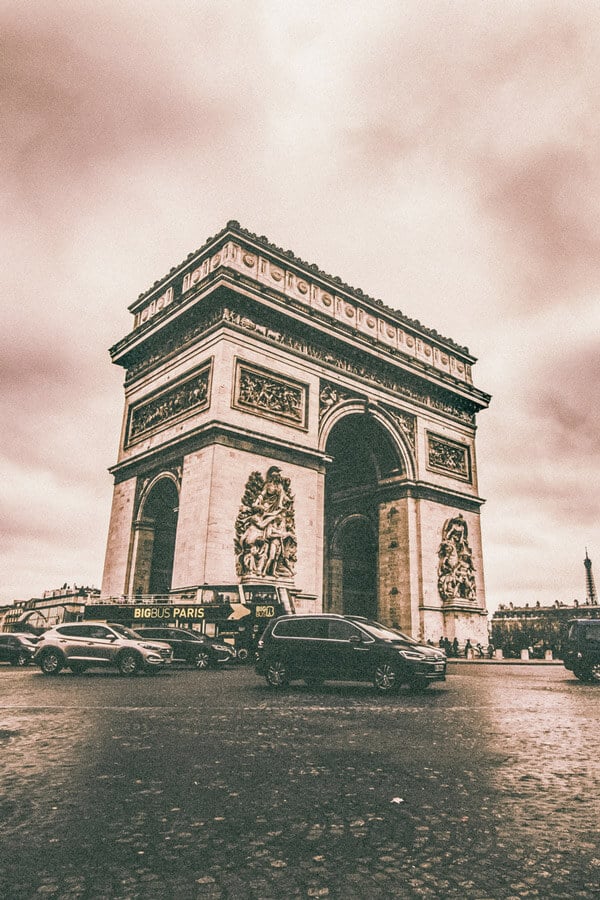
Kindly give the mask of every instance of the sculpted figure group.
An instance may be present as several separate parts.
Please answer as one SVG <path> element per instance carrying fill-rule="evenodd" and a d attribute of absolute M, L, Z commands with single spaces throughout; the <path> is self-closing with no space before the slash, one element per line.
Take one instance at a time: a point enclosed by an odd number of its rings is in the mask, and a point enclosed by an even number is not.
<path fill-rule="evenodd" d="M 235 544 L 238 575 L 248 575 L 289 578 L 294 575 L 297 545 L 295 533 L 294 507 L 289 478 L 284 478 L 279 467 L 271 465 L 264 480 L 259 472 L 252 473 L 247 484 L 241 508 L 236 521 L 236 537 Z"/>
<path fill-rule="evenodd" d="M 468 542 L 468 526 L 463 516 L 460 514 L 445 521 L 442 531 L 442 540 L 438 552 L 438 588 L 441 598 L 445 601 L 450 601 L 458 599 L 467 600 L 476 600 L 476 587 L 472 552 Z"/>

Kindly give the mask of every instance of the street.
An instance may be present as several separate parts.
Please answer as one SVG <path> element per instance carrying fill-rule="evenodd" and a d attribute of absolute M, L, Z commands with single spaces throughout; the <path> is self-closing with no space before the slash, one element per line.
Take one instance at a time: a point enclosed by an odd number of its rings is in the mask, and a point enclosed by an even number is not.
<path fill-rule="evenodd" d="M 37 668 L 0 668 L 0 768 L 2 773 L 0 862 L 0 895 L 14 900 L 29 898 L 258 898 L 318 897 L 341 898 L 587 898 L 600 896 L 600 771 L 597 763 L 599 687 L 579 683 L 560 665 L 449 664 L 448 680 L 424 692 L 378 697 L 369 685 L 331 684 L 314 691 L 298 683 L 283 693 L 271 692 L 250 666 L 203 672 L 183 667 L 128 679 L 105 671 L 45 678 Z"/>

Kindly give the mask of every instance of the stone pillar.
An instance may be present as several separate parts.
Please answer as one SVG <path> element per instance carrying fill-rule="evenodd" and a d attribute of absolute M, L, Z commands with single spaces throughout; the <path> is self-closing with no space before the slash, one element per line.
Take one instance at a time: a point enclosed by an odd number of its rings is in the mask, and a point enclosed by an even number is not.
<path fill-rule="evenodd" d="M 343 614 L 343 560 L 337 557 L 332 557 L 329 562 L 329 590 L 330 604 L 326 612 Z"/>
<path fill-rule="evenodd" d="M 123 596 L 128 590 L 128 571 L 131 564 L 131 533 L 135 502 L 136 478 L 132 478 L 125 481 L 115 484 L 114 488 L 101 593 L 102 598 Z"/>
<path fill-rule="evenodd" d="M 414 565 L 413 558 L 417 555 L 414 534 L 414 523 L 410 520 L 414 515 L 413 501 L 405 498 L 381 504 L 379 510 L 379 613 L 382 623 L 397 627 L 409 634 L 416 633 L 418 629 L 418 566 Z"/>
<path fill-rule="evenodd" d="M 154 543 L 155 526 L 153 521 L 141 519 L 135 522 L 133 528 L 133 537 L 131 555 L 131 563 L 127 595 L 132 596 L 149 594 L 150 581 Z"/>

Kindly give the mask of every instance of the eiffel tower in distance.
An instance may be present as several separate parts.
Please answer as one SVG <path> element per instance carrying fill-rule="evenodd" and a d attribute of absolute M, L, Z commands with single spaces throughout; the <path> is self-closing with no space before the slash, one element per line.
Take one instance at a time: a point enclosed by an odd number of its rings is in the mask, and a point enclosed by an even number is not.
<path fill-rule="evenodd" d="M 598 601 L 592 568 L 592 562 L 588 555 L 587 548 L 586 549 L 584 564 L 585 569 L 586 591 L 586 605 L 597 605 Z"/>

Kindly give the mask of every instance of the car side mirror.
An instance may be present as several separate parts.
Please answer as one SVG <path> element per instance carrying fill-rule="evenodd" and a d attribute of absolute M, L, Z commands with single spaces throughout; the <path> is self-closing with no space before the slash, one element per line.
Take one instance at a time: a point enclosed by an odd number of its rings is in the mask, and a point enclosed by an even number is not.
<path fill-rule="evenodd" d="M 361 636 L 359 635 L 354 635 L 349 638 L 350 643 L 355 644 L 360 644 L 362 640 Z"/>

